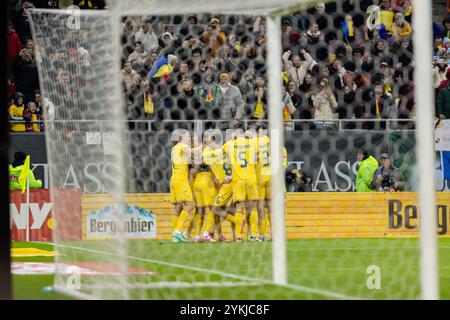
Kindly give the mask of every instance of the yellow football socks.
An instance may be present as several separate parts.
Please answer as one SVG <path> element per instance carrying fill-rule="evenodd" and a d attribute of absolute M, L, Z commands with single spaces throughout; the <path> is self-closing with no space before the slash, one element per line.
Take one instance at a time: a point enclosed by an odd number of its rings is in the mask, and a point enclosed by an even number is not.
<path fill-rule="evenodd" d="M 195 224 L 194 232 L 195 236 L 200 236 L 201 230 L 203 225 L 203 221 L 204 219 L 201 214 L 197 213 L 194 218 Z"/>
<path fill-rule="evenodd" d="M 228 214 L 226 218 L 225 219 L 225 220 L 230 222 L 231 223 L 235 223 L 236 221 L 235 217 L 232 215 Z"/>
<path fill-rule="evenodd" d="M 183 232 L 184 230 L 184 224 L 187 219 L 189 215 L 188 214 L 185 210 L 182 210 L 179 217 L 176 230 L 180 231 L 178 232 Z"/>
<path fill-rule="evenodd" d="M 207 212 L 206 213 L 203 230 L 208 233 L 209 233 L 211 229 L 214 224 L 214 215 L 210 209 L 206 209 Z"/>
<path fill-rule="evenodd" d="M 265 224 L 266 234 L 268 229 L 269 230 L 271 225 L 270 220 L 269 213 L 267 209 L 265 209 Z"/>
<path fill-rule="evenodd" d="M 265 236 L 266 234 L 266 214 L 265 217 L 263 219 L 259 219 L 258 222 L 259 224 L 260 236 Z"/>
<path fill-rule="evenodd" d="M 238 238 L 242 238 L 242 231 L 243 217 L 243 213 L 241 212 L 236 212 L 235 216 L 235 220 L 237 236 Z"/>
<path fill-rule="evenodd" d="M 222 219 L 218 216 L 216 216 L 215 219 L 215 224 L 217 231 L 218 235 L 220 236 L 222 233 Z"/>
<path fill-rule="evenodd" d="M 174 215 L 172 218 L 172 226 L 173 230 L 177 230 L 176 229 L 178 225 L 179 217 Z"/>
<path fill-rule="evenodd" d="M 187 231 L 189 234 L 194 230 L 195 226 L 195 221 L 197 214 L 197 212 L 195 208 L 194 211 L 189 217 L 190 218 L 186 218 L 186 220 L 189 219 L 187 225 Z"/>

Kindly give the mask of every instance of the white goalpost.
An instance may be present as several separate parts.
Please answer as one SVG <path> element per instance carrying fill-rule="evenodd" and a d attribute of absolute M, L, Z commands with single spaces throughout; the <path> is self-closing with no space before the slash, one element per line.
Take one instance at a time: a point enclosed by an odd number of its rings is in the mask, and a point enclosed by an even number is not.
<path fill-rule="evenodd" d="M 269 103 L 271 107 L 269 114 L 269 126 L 271 135 L 272 175 L 271 186 L 273 198 L 271 203 L 273 244 L 272 249 L 273 279 L 274 283 L 279 284 L 287 284 L 287 278 L 286 245 L 285 222 L 285 202 L 284 193 L 277 192 L 284 189 L 284 175 L 282 155 L 282 149 L 284 145 L 283 133 L 282 102 L 282 91 L 281 80 L 279 76 L 282 72 L 281 59 L 281 21 L 280 16 L 268 16 L 267 23 L 267 34 L 268 42 L 272 44 L 269 48 L 268 55 L 268 59 L 269 67 L 268 71 L 269 77 Z"/>
<path fill-rule="evenodd" d="M 432 60 L 432 18 L 431 1 L 414 1 L 415 11 L 413 24 L 414 34 L 415 79 L 416 79 L 415 92 L 417 107 L 417 132 L 416 136 L 417 142 L 416 149 L 418 168 L 420 175 L 419 197 L 421 220 L 421 276 L 422 298 L 428 300 L 433 299 L 439 299 L 437 240 L 436 228 L 437 224 L 434 182 L 434 168 L 435 160 L 433 118 L 433 106 L 435 102 L 432 85 L 432 69 L 430 65 Z"/>
<path fill-rule="evenodd" d="M 58 227 L 55 233 L 55 245 L 59 254 L 55 260 L 58 266 L 55 278 L 55 289 L 78 298 L 87 299 L 201 299 L 205 297 L 216 299 L 314 298 L 319 297 L 343 299 L 362 298 L 420 298 L 428 300 L 439 299 L 436 198 L 434 189 L 433 108 L 431 30 L 431 2 L 414 0 L 414 62 L 415 96 L 417 115 L 416 146 L 417 170 L 420 176 L 419 195 L 420 246 L 406 233 L 400 236 L 404 242 L 390 243 L 391 239 L 372 236 L 370 227 L 358 225 L 364 220 L 351 216 L 353 206 L 368 213 L 364 216 L 377 231 L 384 228 L 387 220 L 381 220 L 378 210 L 384 214 L 385 207 L 371 207 L 372 197 L 368 195 L 356 204 L 349 198 L 343 199 L 345 212 L 342 216 L 333 207 L 323 214 L 333 217 L 328 221 L 319 221 L 314 214 L 320 214 L 308 200 L 293 208 L 288 208 L 283 161 L 285 138 L 283 83 L 282 17 L 308 8 L 318 1 L 300 0 L 233 0 L 223 1 L 201 0 L 181 1 L 175 0 L 111 0 L 107 11 L 82 11 L 36 10 L 28 12 L 36 45 L 36 56 L 43 98 L 54 103 L 57 115 L 50 125 L 45 125 L 47 154 L 49 159 L 51 195 Z M 121 66 L 124 43 L 121 29 L 124 16 L 136 16 L 141 23 L 145 17 L 186 16 L 193 13 L 205 16 L 209 14 L 265 16 L 267 99 L 270 142 L 271 180 L 270 218 L 272 241 L 264 243 L 243 243 L 241 247 L 223 246 L 219 244 L 192 245 L 166 243 L 160 239 L 132 239 L 124 228 L 129 217 L 142 219 L 155 215 L 133 205 L 132 201 L 140 201 L 166 213 L 172 209 L 158 184 L 165 185 L 170 169 L 170 128 L 153 133 L 150 127 L 142 135 L 130 133 L 126 124 L 127 114 L 123 90 L 127 90 Z M 109 237 L 94 236 L 83 230 L 82 236 L 72 237 L 76 228 L 68 222 L 64 194 L 68 167 L 84 174 L 87 182 L 80 185 L 83 207 L 83 229 L 106 217 L 112 232 Z M 367 267 L 379 264 L 390 284 L 382 295 L 366 285 Z M 348 156 L 340 154 L 337 146 L 327 147 L 326 135 L 322 134 L 313 137 L 311 150 L 318 154 L 325 148 L 322 159 L 326 163 L 329 149 L 338 154 L 335 158 L 348 165 L 349 172 L 353 169 Z M 335 221 L 341 221 L 349 234 L 355 229 L 363 235 L 343 243 L 336 236 Z M 310 227 L 317 234 L 300 239 L 293 247 L 289 247 L 288 232 Z M 160 96 L 161 110 L 171 114 L 178 105 L 174 102 L 171 108 L 164 105 L 170 99 L 175 100 L 168 86 Z M 164 234 L 173 227 L 169 215 L 160 215 L 157 228 Z M 134 192 L 141 171 L 149 172 L 150 181 L 142 181 L 142 189 L 154 189 L 158 191 Z M 287 210 L 312 219 L 291 218 L 292 229 L 288 230 Z M 71 55 L 85 57 L 89 51 L 85 65 L 73 63 Z M 75 16 L 80 28 L 66 30 L 68 18 L 72 23 Z M 101 137 L 97 142 L 87 142 L 87 136 L 100 132 Z M 316 241 L 326 227 L 332 230 L 321 242 Z M 138 88 L 139 98 L 146 102 L 146 90 Z M 65 271 L 65 267 L 71 264 L 76 266 L 75 274 Z M 74 277 L 85 281 L 80 287 L 72 284 Z M 111 134 L 108 149 L 103 133 Z M 133 158 L 149 150 L 150 157 Z M 76 75 L 76 82 L 68 80 L 71 71 Z M 421 260 L 416 269 L 411 266 L 417 258 Z M 96 202 L 109 203 L 99 210 Z M 294 147 L 303 142 L 290 139 Z M 190 119 L 177 122 L 189 126 Z M 353 148 L 357 145 L 346 144 L 344 148 Z M 93 172 L 101 172 L 101 178 L 96 177 Z M 327 199 L 331 207 L 335 198 Z M 387 271 L 393 264 L 397 269 Z M 415 283 L 417 273 L 421 280 Z M 334 272 L 336 276 L 325 278 Z"/>

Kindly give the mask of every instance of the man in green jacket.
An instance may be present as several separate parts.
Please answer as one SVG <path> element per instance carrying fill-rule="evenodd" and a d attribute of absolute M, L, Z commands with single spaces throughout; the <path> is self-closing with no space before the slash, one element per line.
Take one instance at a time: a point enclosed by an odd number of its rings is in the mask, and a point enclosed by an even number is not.
<path fill-rule="evenodd" d="M 24 163 L 26 158 L 26 154 L 19 151 L 14 154 L 14 161 L 9 167 L 10 190 L 22 190 L 18 180 L 23 168 Z M 36 180 L 34 174 L 30 169 L 29 181 L 29 185 L 30 189 L 37 188 L 42 188 L 42 182 L 40 179 Z"/>
<path fill-rule="evenodd" d="M 436 109 L 437 117 L 441 118 L 442 119 L 450 119 L 450 82 L 447 86 L 440 90 L 440 91 L 437 97 L 436 105 Z"/>
<path fill-rule="evenodd" d="M 359 166 L 357 175 L 356 180 L 356 192 L 372 192 L 376 191 L 371 188 L 374 173 L 379 166 L 378 161 L 374 157 L 369 155 L 367 151 L 363 150 L 359 150 L 357 154 L 357 158 L 359 162 Z"/>

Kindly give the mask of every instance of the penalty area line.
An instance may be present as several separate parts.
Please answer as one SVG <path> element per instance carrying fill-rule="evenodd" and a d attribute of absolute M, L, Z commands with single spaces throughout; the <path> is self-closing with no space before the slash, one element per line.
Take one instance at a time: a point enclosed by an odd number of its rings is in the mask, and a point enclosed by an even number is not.
<path fill-rule="evenodd" d="M 168 266 L 171 267 L 195 271 L 213 274 L 248 282 L 255 283 L 256 281 L 260 285 L 273 285 L 277 286 L 305 292 L 312 293 L 328 297 L 345 300 L 360 300 L 363 298 L 346 295 L 342 293 L 308 287 L 299 285 L 289 284 L 276 284 L 269 280 L 261 279 L 238 275 L 220 271 L 173 263 L 159 260 L 138 257 L 127 255 L 125 257 L 132 260 L 145 262 Z M 73 249 L 92 253 L 113 256 L 118 256 L 117 254 L 110 252 L 103 251 L 79 247 L 47 242 L 39 242 L 59 247 Z"/>

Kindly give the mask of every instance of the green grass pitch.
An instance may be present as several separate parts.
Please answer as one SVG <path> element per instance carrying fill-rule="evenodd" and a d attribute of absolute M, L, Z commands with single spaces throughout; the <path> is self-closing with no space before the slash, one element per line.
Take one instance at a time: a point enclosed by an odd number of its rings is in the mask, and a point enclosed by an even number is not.
<path fill-rule="evenodd" d="M 418 239 L 304 239 L 287 241 L 288 281 L 291 286 L 282 287 L 267 283 L 255 283 L 252 279 L 271 279 L 271 242 L 263 243 L 222 243 L 174 244 L 167 241 L 145 240 L 133 240 L 129 242 L 129 255 L 136 256 L 139 248 L 139 260 L 129 259 L 132 266 L 158 272 L 158 274 L 144 279 L 144 283 L 175 282 L 189 283 L 200 282 L 211 283 L 240 282 L 240 286 L 210 286 L 190 288 L 159 288 L 147 289 L 146 297 L 154 299 L 328 299 L 350 298 L 379 299 L 408 299 L 420 297 L 419 255 Z M 43 275 L 13 275 L 14 299 L 70 299 L 70 297 L 54 292 L 45 292 L 44 288 L 53 285 L 53 276 Z M 440 295 L 441 299 L 450 299 L 450 239 L 439 239 L 439 265 Z M 92 251 L 82 253 L 84 261 L 98 261 L 103 252 L 108 251 L 102 241 L 69 242 L 65 245 L 87 248 Z M 378 265 L 381 271 L 381 289 L 367 289 L 367 268 L 371 265 Z M 13 247 L 32 247 L 47 250 L 54 250 L 51 244 L 14 242 Z M 14 258 L 13 261 L 34 262 L 53 262 L 53 257 L 31 257 L 29 258 Z M 58 251 L 68 258 L 73 251 L 61 246 Z M 131 276 L 130 281 L 143 281 L 142 276 Z M 142 295 L 133 295 L 133 290 L 131 298 L 142 298 Z"/>

